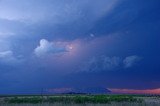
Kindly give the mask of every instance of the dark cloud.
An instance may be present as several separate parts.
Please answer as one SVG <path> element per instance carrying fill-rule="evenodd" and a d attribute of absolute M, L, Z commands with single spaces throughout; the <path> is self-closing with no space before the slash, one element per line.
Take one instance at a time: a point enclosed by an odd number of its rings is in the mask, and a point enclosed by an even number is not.
<path fill-rule="evenodd" d="M 59 1 L 57 0 L 0 0 L 0 58 L 0 70 L 1 74 L 0 85 L 4 87 L 0 91 L 4 91 L 9 92 L 12 88 L 18 93 L 18 87 L 21 92 L 33 91 L 43 87 L 55 88 L 53 87 L 62 88 L 70 88 L 70 86 L 106 86 L 106 85 L 117 88 L 125 86 L 127 88 L 138 87 L 142 88 L 153 87 L 160 87 L 159 84 L 160 80 L 158 75 L 160 74 L 159 70 L 160 66 L 159 62 L 160 58 L 159 34 L 160 20 L 160 0 L 136 0 L 132 1 L 128 0 L 85 0 L 80 1 L 72 0 L 68 1 L 64 0 Z M 67 79 L 67 75 L 71 75 Z M 3 82 L 6 80 L 7 78 L 7 82 Z"/>

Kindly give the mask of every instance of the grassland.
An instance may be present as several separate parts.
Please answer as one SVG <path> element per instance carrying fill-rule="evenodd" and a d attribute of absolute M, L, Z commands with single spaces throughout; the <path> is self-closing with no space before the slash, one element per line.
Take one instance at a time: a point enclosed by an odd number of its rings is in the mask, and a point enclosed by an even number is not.
<path fill-rule="evenodd" d="M 160 98 L 152 96 L 153 97 L 130 95 L 56 95 L 52 96 L 13 96 L 1 97 L 0 100 L 0 106 L 160 106 Z"/>

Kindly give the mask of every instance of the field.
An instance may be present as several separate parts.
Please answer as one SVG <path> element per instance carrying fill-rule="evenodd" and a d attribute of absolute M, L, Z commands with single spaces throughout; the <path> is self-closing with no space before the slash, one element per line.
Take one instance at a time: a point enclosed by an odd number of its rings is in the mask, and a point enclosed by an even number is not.
<path fill-rule="evenodd" d="M 44 96 L 40 96 L 37 95 L 33 96 L 1 96 L 0 99 L 0 106 L 160 106 L 160 97 L 158 96 L 152 96 L 134 95 L 64 95 Z"/>

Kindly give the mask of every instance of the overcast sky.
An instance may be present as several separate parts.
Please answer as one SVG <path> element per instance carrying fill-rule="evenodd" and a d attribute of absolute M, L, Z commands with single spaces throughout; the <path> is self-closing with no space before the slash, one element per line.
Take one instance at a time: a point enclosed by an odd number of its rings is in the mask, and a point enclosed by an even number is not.
<path fill-rule="evenodd" d="M 120 88 L 131 89 L 155 89 L 160 88 L 160 7 L 160 0 L 0 0 L 0 94 L 23 93 L 37 93 L 41 91 L 41 89 L 62 88 L 87 87 L 100 87 L 122 89 Z"/>

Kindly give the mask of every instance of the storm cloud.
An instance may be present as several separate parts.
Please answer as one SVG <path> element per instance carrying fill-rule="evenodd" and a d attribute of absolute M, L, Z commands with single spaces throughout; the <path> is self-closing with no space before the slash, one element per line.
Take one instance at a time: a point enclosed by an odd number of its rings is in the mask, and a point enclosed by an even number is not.
<path fill-rule="evenodd" d="M 133 0 L 135 1 L 127 0 L 83 0 L 79 1 L 75 0 L 36 0 L 0 0 L 0 71 L 1 75 L 0 84 L 0 93 L 16 93 L 21 92 L 26 94 L 30 92 L 35 93 L 39 92 L 41 88 L 67 88 L 79 86 L 101 86 L 111 88 L 141 89 L 159 88 L 160 82 L 159 73 L 160 66 L 159 62 L 160 58 L 159 33 L 160 35 L 160 7 L 159 9 L 160 1 L 158 0 Z"/>

